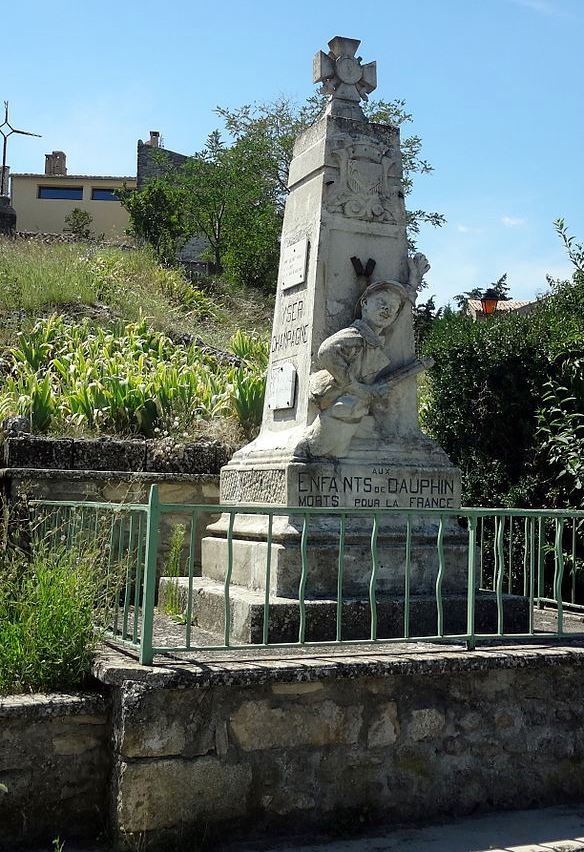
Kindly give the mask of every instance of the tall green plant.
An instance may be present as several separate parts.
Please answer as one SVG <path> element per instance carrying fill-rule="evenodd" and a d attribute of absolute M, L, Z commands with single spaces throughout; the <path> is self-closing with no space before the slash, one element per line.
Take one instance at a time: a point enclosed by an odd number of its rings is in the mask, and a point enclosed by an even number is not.
<path fill-rule="evenodd" d="M 104 604 L 106 576 L 96 568 L 100 563 L 97 553 L 86 550 L 83 555 L 62 546 L 37 541 L 31 559 L 13 550 L 0 555 L 0 694 L 33 691 L 51 691 L 79 688 L 89 673 L 97 636 L 94 629 L 99 608 Z"/>

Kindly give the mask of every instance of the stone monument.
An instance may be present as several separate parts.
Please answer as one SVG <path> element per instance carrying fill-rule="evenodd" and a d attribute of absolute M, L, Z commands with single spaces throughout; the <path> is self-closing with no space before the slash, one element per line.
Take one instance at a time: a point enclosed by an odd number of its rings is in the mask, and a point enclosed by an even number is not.
<path fill-rule="evenodd" d="M 314 59 L 314 82 L 321 82 L 329 100 L 322 116 L 298 138 L 294 149 L 284 218 L 266 397 L 261 429 L 258 438 L 237 452 L 221 473 L 220 502 L 236 504 L 266 503 L 284 507 L 367 508 L 371 515 L 346 518 L 343 591 L 357 607 L 368 597 L 371 571 L 370 538 L 373 512 L 388 508 L 452 510 L 460 505 L 460 475 L 441 448 L 419 429 L 417 414 L 417 375 L 430 364 L 416 359 L 411 312 L 420 283 L 429 266 L 423 254 L 408 255 L 399 128 L 368 122 L 359 103 L 376 87 L 376 64 L 356 56 L 359 40 L 335 36 Z M 248 608 L 264 600 L 268 517 L 241 513 L 233 523 L 233 611 L 240 611 L 233 629 L 245 638 L 249 632 Z M 301 510 L 274 517 L 271 532 L 271 611 L 298 598 L 301 564 L 300 541 L 304 520 Z M 339 517 L 310 516 L 308 536 L 309 573 L 304 594 L 316 605 L 336 597 L 339 551 Z M 404 514 L 379 512 L 377 539 L 379 561 L 376 590 L 393 602 L 404 592 Z M 433 594 L 438 566 L 436 551 L 437 521 L 420 515 L 411 519 L 411 594 Z M 200 601 L 222 594 L 228 552 L 226 515 L 209 528 L 203 541 Z M 454 522 L 445 522 L 443 543 L 446 565 L 442 591 L 465 593 L 467 565 L 466 537 Z M 282 638 L 275 627 L 272 638 Z"/>

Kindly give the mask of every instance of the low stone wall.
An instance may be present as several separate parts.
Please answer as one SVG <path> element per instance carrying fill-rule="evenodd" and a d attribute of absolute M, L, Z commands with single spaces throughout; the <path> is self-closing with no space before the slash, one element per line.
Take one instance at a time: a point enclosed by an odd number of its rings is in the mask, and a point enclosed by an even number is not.
<path fill-rule="evenodd" d="M 227 463 L 233 452 L 233 448 L 214 441 L 182 444 L 171 441 L 123 440 L 106 437 L 101 439 L 47 438 L 30 435 L 6 436 L 2 446 L 5 469 L 43 469 L 85 471 L 108 471 L 165 473 L 190 475 L 209 474 L 218 474 L 222 466 Z"/>
<path fill-rule="evenodd" d="M 208 505 L 219 504 L 219 476 L 215 474 L 174 474 L 138 473 L 119 471 L 62 470 L 14 468 L 0 471 L 0 503 L 3 502 L 9 525 L 6 535 L 10 536 L 10 517 L 14 520 L 13 526 L 18 534 L 21 530 L 22 520 L 21 508 L 30 500 L 68 500 L 93 502 L 136 503 L 147 503 L 151 485 L 158 484 L 160 501 L 170 503 Z M 174 528 L 178 524 L 186 525 L 185 544 L 185 554 L 188 546 L 190 531 L 188 515 L 168 512 L 161 515 L 159 559 L 162 568 Z M 197 530 L 195 540 L 195 565 L 200 566 L 201 541 L 207 526 L 218 518 L 217 514 L 200 512 L 197 518 Z"/>
<path fill-rule="evenodd" d="M 186 845 L 202 837 L 260 834 L 279 829 L 298 832 L 372 821 L 411 823 L 486 809 L 518 808 L 584 799 L 584 707 L 580 698 L 584 661 L 584 649 L 527 649 L 475 651 L 413 650 L 411 645 L 406 653 L 290 659 L 243 662 L 204 664 L 128 671 L 126 662 L 101 661 L 100 677 L 112 685 L 116 734 L 113 764 L 114 828 L 119 834 L 162 842 L 171 834 Z"/>
<path fill-rule="evenodd" d="M 219 471 L 231 456 L 234 448 L 212 441 L 177 445 L 168 441 L 121 440 L 109 438 L 97 439 L 45 438 L 28 435 L 6 436 L 1 446 L 4 466 L 0 471 L 0 505 L 6 518 L 12 515 L 18 533 L 23 515 L 19 508 L 29 500 L 60 500 L 147 503 L 151 484 L 158 484 L 161 502 L 216 505 L 219 501 Z M 163 564 L 174 526 L 185 523 L 186 515 L 165 513 L 162 518 L 159 557 Z M 218 517 L 211 513 L 200 513 L 197 519 L 197 531 L 195 539 L 195 564 L 200 565 L 201 540 L 207 525 Z M 188 545 L 190 529 L 186 522 L 185 553 Z M 4 532 L 2 538 L 9 536 L 9 530 Z"/>
<path fill-rule="evenodd" d="M 333 826 L 337 832 L 370 822 L 413 824 L 483 810 L 521 808 L 584 800 L 584 706 L 581 701 L 584 647 L 487 649 L 471 652 L 410 645 L 345 657 L 343 649 L 331 649 L 322 658 L 260 651 L 246 659 L 209 654 L 198 663 L 164 661 L 153 668 L 141 667 L 119 652 L 103 649 L 94 669 L 109 696 L 22 696 L 0 700 L 0 781 L 9 791 L 0 795 L 0 850 L 49 843 L 58 835 L 66 844 L 78 838 L 90 840 L 105 832 L 124 848 L 164 848 L 173 839 L 181 848 L 194 847 L 204 836 L 211 850 L 215 839 L 274 837 L 274 831 L 303 834 Z"/>
<path fill-rule="evenodd" d="M 99 694 L 84 695 L 18 696 L 0 699 L 0 782 L 6 786 L 7 792 L 0 792 L 0 850 L 12 850 L 21 844 L 41 843 L 50 849 L 52 840 L 59 835 L 63 838 L 93 839 L 104 830 L 107 811 L 108 784 L 110 776 L 110 720 L 107 702 Z"/>

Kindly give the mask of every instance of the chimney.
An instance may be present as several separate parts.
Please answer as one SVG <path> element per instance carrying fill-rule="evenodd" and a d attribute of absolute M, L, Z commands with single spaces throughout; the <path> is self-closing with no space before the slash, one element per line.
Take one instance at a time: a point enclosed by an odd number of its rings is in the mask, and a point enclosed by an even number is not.
<path fill-rule="evenodd" d="M 158 148 L 160 140 L 160 132 L 150 130 L 150 140 L 147 144 L 152 147 Z"/>
<path fill-rule="evenodd" d="M 64 176 L 67 174 L 66 161 L 66 154 L 62 151 L 54 151 L 50 154 L 45 154 L 45 175 L 60 176 Z"/>

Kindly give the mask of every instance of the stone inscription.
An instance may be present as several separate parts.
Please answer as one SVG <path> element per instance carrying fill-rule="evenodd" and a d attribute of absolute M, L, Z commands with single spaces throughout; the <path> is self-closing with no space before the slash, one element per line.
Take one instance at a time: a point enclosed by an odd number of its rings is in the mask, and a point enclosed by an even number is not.
<path fill-rule="evenodd" d="M 296 348 L 308 342 L 308 335 L 309 323 L 305 321 L 306 317 L 305 303 L 303 298 L 293 298 L 284 301 L 277 316 L 280 321 L 275 325 L 271 341 L 271 353 L 276 354 Z"/>
<path fill-rule="evenodd" d="M 308 251 L 308 240 L 305 238 L 282 249 L 282 254 L 280 268 L 281 289 L 285 290 L 303 283 L 306 276 L 306 266 Z"/>
<path fill-rule="evenodd" d="M 221 472 L 220 483 L 220 502 L 227 502 L 252 503 L 256 502 L 286 504 L 286 472 L 282 469 L 265 468 L 267 469 L 249 469 L 245 470 L 225 469 Z"/>
<path fill-rule="evenodd" d="M 298 506 L 315 507 L 328 507 L 351 506 L 358 508 L 434 508 L 451 509 L 456 507 L 455 498 L 455 484 L 451 477 L 428 473 L 427 475 L 395 475 L 395 471 L 381 467 L 372 467 L 370 475 L 342 474 L 321 474 L 302 471 L 298 473 Z"/>

